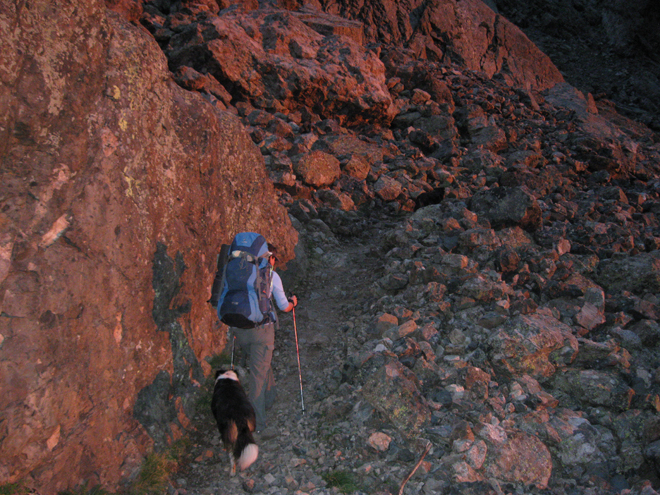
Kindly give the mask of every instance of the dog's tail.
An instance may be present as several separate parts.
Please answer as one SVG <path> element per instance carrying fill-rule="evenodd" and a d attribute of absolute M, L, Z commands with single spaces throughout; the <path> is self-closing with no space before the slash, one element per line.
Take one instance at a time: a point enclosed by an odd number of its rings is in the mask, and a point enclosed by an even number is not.
<path fill-rule="evenodd" d="M 241 471 L 246 469 L 255 462 L 258 456 L 259 448 L 255 443 L 249 443 L 243 449 L 237 463 Z"/>
<path fill-rule="evenodd" d="M 259 449 L 248 426 L 239 431 L 237 440 L 235 444 L 234 454 L 237 461 L 238 467 L 242 470 L 246 469 L 255 462 L 258 456 Z"/>

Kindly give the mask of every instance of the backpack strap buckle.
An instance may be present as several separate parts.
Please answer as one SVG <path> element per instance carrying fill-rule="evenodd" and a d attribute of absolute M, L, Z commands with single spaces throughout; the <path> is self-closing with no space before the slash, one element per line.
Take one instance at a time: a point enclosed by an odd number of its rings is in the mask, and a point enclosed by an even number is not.
<path fill-rule="evenodd" d="M 230 254 L 229 258 L 232 259 L 241 258 L 253 264 L 257 264 L 259 260 L 259 258 L 254 256 L 249 253 L 245 251 L 239 250 L 235 250 L 230 253 Z"/>

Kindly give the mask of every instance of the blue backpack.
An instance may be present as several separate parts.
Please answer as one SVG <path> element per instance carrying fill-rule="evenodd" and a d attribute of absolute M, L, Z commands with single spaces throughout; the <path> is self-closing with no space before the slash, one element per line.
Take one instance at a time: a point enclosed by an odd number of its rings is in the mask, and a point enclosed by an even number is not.
<path fill-rule="evenodd" d="M 230 246 L 226 261 L 224 265 L 221 286 L 217 304 L 218 317 L 224 323 L 230 326 L 244 329 L 253 328 L 258 325 L 273 320 L 270 298 L 271 289 L 272 269 L 268 259 L 270 254 L 266 240 L 260 234 L 249 232 L 237 234 Z"/>

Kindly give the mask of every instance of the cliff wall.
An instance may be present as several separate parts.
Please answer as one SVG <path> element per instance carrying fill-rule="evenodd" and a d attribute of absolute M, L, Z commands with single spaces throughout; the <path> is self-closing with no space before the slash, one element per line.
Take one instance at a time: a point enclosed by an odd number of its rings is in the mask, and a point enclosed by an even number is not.
<path fill-rule="evenodd" d="M 50 494 L 87 480 L 109 486 L 132 475 L 150 448 L 179 438 L 187 426 L 196 387 L 210 368 L 204 359 L 220 351 L 225 338 L 207 301 L 220 245 L 242 229 L 266 232 L 277 241 L 285 258 L 291 258 L 297 238 L 285 210 L 278 205 L 260 153 L 236 117 L 218 110 L 199 95 L 173 84 L 164 55 L 148 32 L 106 9 L 101 1 L 37 2 L 26 4 L 5 3 L 0 14 L 0 79 L 1 136 L 0 291 L 0 484 L 29 479 Z"/>

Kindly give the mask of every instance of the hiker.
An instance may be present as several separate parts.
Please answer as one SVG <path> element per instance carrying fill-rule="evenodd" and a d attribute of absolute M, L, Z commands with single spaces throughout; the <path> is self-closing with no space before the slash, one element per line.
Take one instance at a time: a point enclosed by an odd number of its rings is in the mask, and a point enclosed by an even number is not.
<path fill-rule="evenodd" d="M 275 383 L 271 363 L 274 346 L 275 329 L 278 324 L 275 311 L 271 311 L 262 323 L 251 329 L 231 329 L 242 349 L 247 354 L 248 366 L 250 371 L 248 383 L 249 397 L 255 409 L 256 415 L 256 433 L 262 433 L 266 426 L 266 410 L 272 406 L 276 397 Z M 297 298 L 294 294 L 290 301 L 285 294 L 280 276 L 273 270 L 278 259 L 276 246 L 269 245 L 270 256 L 268 261 L 272 270 L 271 287 L 271 294 L 278 308 L 284 312 L 290 312 L 297 304 Z"/>

